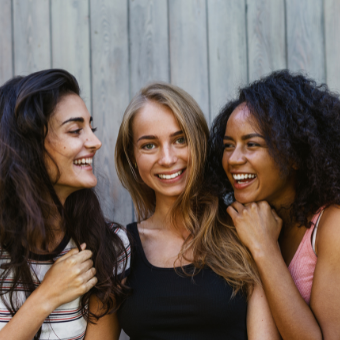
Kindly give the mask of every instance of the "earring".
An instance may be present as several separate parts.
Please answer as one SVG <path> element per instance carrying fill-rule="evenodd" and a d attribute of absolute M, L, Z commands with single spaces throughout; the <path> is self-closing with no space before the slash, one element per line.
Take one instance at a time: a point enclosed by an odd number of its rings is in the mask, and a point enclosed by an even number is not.
<path fill-rule="evenodd" d="M 135 161 L 135 165 L 134 165 L 137 170 L 137 163 Z"/>

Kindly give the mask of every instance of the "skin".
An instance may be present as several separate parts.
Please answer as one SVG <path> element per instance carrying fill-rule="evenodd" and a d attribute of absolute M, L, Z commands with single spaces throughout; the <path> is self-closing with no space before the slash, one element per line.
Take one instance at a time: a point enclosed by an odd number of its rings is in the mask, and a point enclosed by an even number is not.
<path fill-rule="evenodd" d="M 310 306 L 303 300 L 292 279 L 287 267 L 291 261 L 304 235 L 306 228 L 288 224 L 287 212 L 278 216 L 275 211 L 286 211 L 281 209 L 290 205 L 294 200 L 295 191 L 294 176 L 283 177 L 269 154 L 265 141 L 260 137 L 246 139 L 245 136 L 259 133 L 256 122 L 244 104 L 236 108 L 228 120 L 225 133 L 225 149 L 222 161 L 224 170 L 235 190 L 236 200 L 227 210 L 233 220 L 240 238 L 245 245 L 249 248 L 258 267 L 265 293 L 276 324 L 283 339 L 295 340 L 312 339 L 340 339 L 340 328 L 339 324 L 340 312 L 338 307 L 340 302 L 340 294 L 338 289 L 340 282 L 340 275 L 339 264 L 340 258 L 338 224 L 340 217 L 340 210 L 336 207 L 330 207 L 326 209 L 320 221 L 316 239 L 316 250 L 318 259 L 314 275 L 311 297 Z M 242 173 L 256 173 L 256 179 L 246 187 L 239 189 L 232 176 L 235 171 Z M 283 219 L 286 227 L 281 231 Z"/>
<path fill-rule="evenodd" d="M 87 244 L 81 244 L 81 251 L 73 249 L 56 261 L 46 274 L 42 282 L 26 301 L 12 319 L 0 332 L 0 339 L 31 340 L 47 317 L 58 307 L 73 300 L 89 291 L 97 282 L 92 260 L 92 252 L 85 249 Z M 86 155 L 94 155 L 102 144 L 93 133 L 90 121 L 91 117 L 84 103 L 79 96 L 72 94 L 62 98 L 50 119 L 48 132 L 45 142 L 45 148 L 55 161 L 60 171 L 60 179 L 55 183 L 54 188 L 62 204 L 69 195 L 79 189 L 92 187 L 96 185 L 96 179 L 91 169 L 82 169 L 73 165 L 73 160 Z M 46 166 L 51 179 L 55 182 L 57 171 L 56 166 L 47 155 L 46 158 Z M 58 229 L 60 221 L 55 221 L 56 237 L 64 236 Z M 68 120 L 76 118 L 77 122 Z M 51 248 L 54 249 L 56 245 Z"/>
<path fill-rule="evenodd" d="M 156 201 L 155 213 L 148 219 L 138 224 L 138 228 L 144 251 L 149 262 L 156 267 L 169 268 L 180 265 L 178 257 L 184 241 L 189 235 L 181 220 L 177 219 L 177 226 L 172 225 L 169 218 L 169 211 L 178 197 L 186 187 L 187 178 L 190 174 L 190 150 L 185 137 L 175 117 L 170 109 L 155 102 L 148 102 L 135 116 L 132 123 L 132 129 L 134 148 L 134 155 L 140 177 L 151 188 L 155 191 Z M 263 290 L 259 287 L 255 287 L 254 292 L 249 300 L 247 320 L 248 338 L 252 340 L 279 339 Z M 120 331 L 116 315 L 107 315 L 107 319 L 111 318 L 111 322 L 101 318 L 96 326 L 88 325 L 89 339 L 118 339 Z M 175 180 L 164 181 L 159 178 L 159 174 L 175 173 L 181 169 L 186 169 L 183 174 Z M 97 301 L 92 301 L 92 306 L 98 306 Z M 191 262 L 182 260 L 183 265 Z M 192 254 L 185 254 L 189 260 Z"/>

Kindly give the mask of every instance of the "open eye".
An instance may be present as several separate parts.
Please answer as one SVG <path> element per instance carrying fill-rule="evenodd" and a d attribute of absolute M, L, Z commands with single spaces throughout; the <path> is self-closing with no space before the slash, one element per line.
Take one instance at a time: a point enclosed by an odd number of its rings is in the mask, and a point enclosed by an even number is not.
<path fill-rule="evenodd" d="M 142 146 L 142 148 L 146 150 L 153 150 L 151 149 L 155 148 L 155 144 L 151 143 L 149 143 Z"/>
<path fill-rule="evenodd" d="M 185 137 L 181 137 L 177 139 L 176 140 L 176 144 L 185 144 L 186 142 L 186 138 Z"/>
<path fill-rule="evenodd" d="M 258 143 L 254 142 L 248 142 L 247 145 L 249 147 L 256 147 L 260 146 Z"/>
<path fill-rule="evenodd" d="M 230 149 L 234 147 L 234 145 L 230 143 L 224 143 L 223 146 L 224 149 Z"/>

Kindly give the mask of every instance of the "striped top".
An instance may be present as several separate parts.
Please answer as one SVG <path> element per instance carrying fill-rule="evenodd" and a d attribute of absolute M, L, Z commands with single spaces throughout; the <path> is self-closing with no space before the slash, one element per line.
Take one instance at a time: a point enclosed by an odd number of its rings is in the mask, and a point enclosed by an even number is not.
<path fill-rule="evenodd" d="M 80 306 L 80 296 L 79 298 L 60 306 L 54 311 L 49 316 L 43 323 L 40 339 L 45 340 L 79 340 L 84 339 L 87 323 L 82 314 Z M 41 283 L 46 273 L 57 259 L 65 254 L 76 246 L 75 242 L 66 235 L 56 250 L 58 254 L 55 258 L 48 255 L 43 255 L 31 254 L 29 261 L 31 268 L 36 274 Z M 127 259 L 124 253 L 119 257 L 119 264 L 118 273 L 121 273 L 126 262 L 126 272 L 130 267 L 130 259 L 131 251 L 129 241 L 125 231 L 117 227 L 115 232 L 123 241 L 127 254 Z M 4 299 L 9 302 L 9 297 L 6 293 L 0 300 L 0 330 L 9 322 L 12 316 L 2 300 Z M 26 299 L 24 291 L 19 289 L 23 287 L 19 285 L 16 291 L 17 297 L 13 299 L 18 301 L 18 306 L 22 305 Z M 9 274 L 4 285 L 4 290 L 10 289 L 13 277 Z M 1 264 L 10 262 L 10 257 L 5 252 L 0 260 Z M 39 282 L 34 283 L 38 286 Z"/>

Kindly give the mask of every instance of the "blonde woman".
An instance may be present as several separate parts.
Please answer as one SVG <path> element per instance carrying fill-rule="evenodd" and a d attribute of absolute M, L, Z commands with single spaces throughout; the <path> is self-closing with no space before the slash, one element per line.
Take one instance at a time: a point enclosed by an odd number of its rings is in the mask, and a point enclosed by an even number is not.
<path fill-rule="evenodd" d="M 134 340 L 143 339 L 205 339 L 274 339 L 279 338 L 249 253 L 240 243 L 233 228 L 228 224 L 225 206 L 216 198 L 203 193 L 202 187 L 208 135 L 208 126 L 198 105 L 186 92 L 170 84 L 155 83 L 141 90 L 132 100 L 125 112 L 117 140 L 115 155 L 118 176 L 131 195 L 136 209 L 138 223 L 132 223 L 127 227 L 134 240 L 135 249 L 132 258 L 131 273 L 126 282 L 133 292 L 111 321 L 112 339 L 117 339 L 121 328 Z M 100 327 L 101 318 L 94 333 L 99 340 L 106 327 Z"/>

